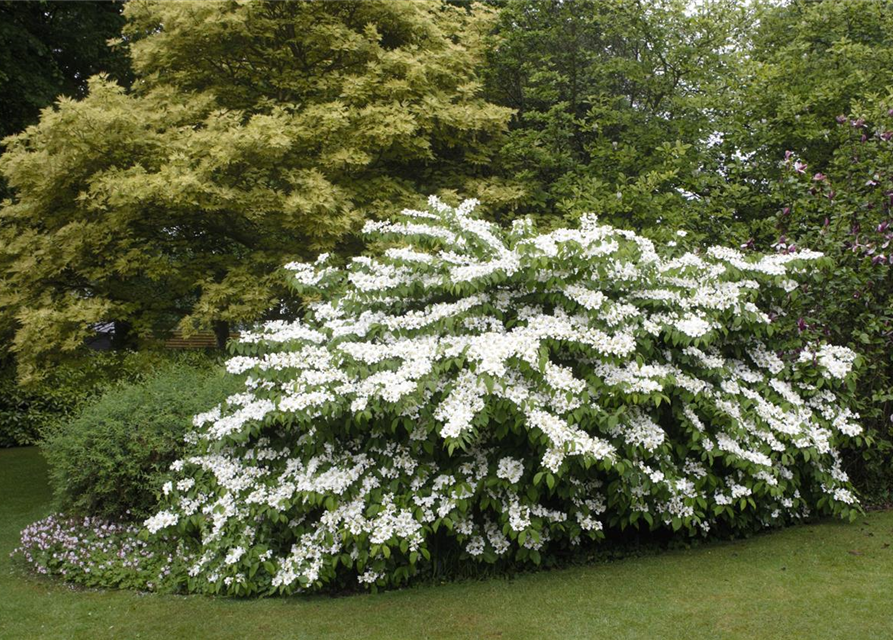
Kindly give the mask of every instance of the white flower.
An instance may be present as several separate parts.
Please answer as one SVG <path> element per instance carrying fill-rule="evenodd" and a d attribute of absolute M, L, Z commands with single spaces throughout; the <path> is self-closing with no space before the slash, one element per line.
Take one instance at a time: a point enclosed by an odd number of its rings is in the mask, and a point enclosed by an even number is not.
<path fill-rule="evenodd" d="M 164 510 L 147 519 L 144 523 L 150 533 L 157 533 L 159 530 L 176 525 L 179 519 L 176 514 L 168 510 Z"/>
<path fill-rule="evenodd" d="M 821 367 L 823 367 L 832 378 L 839 379 L 844 379 L 851 371 L 857 355 L 851 350 L 845 347 L 824 344 L 814 351 L 809 349 L 802 351 L 799 357 L 799 363 L 811 362 L 815 359 Z"/>
<path fill-rule="evenodd" d="M 838 502 L 842 502 L 846 504 L 855 504 L 857 501 L 855 497 L 852 492 L 846 489 L 842 488 L 836 488 L 833 492 L 833 499 Z"/>
<path fill-rule="evenodd" d="M 231 565 L 237 563 L 245 553 L 245 548 L 238 546 L 229 550 L 224 560 L 224 564 Z"/>
<path fill-rule="evenodd" d="M 499 460 L 497 471 L 497 477 L 504 479 L 513 484 L 517 483 L 522 477 L 524 470 L 523 463 L 519 460 L 514 459 L 510 457 L 504 457 Z"/>
<path fill-rule="evenodd" d="M 469 541 L 466 546 L 466 551 L 472 556 L 479 556 L 484 553 L 485 545 L 483 537 L 478 535 L 472 537 Z"/>
<path fill-rule="evenodd" d="M 384 575 L 369 569 L 362 574 L 358 577 L 358 582 L 365 584 L 370 584 L 374 583 L 380 579 Z"/>
<path fill-rule="evenodd" d="M 711 328 L 711 323 L 702 318 L 694 315 L 688 315 L 681 320 L 675 323 L 675 328 L 693 338 L 698 338 L 706 334 Z"/>

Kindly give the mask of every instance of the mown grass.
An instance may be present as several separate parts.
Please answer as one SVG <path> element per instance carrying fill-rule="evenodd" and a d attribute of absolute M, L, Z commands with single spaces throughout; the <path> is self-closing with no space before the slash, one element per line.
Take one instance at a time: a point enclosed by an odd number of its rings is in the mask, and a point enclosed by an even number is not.
<path fill-rule="evenodd" d="M 118 591 L 84 591 L 27 575 L 8 560 L 22 527 L 48 513 L 50 496 L 41 457 L 35 449 L 0 450 L 0 638 L 20 639 L 41 638 L 265 638 L 783 638 L 893 638 L 893 511 L 872 513 L 852 525 L 829 522 L 806 525 L 745 540 L 596 565 L 478 582 L 466 582 L 339 598 L 313 597 L 251 601 L 152 595 Z"/>

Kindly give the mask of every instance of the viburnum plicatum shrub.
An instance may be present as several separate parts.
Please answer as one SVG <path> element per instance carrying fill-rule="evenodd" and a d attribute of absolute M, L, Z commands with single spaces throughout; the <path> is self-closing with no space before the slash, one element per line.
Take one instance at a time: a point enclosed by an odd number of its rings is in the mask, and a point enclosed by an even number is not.
<path fill-rule="evenodd" d="M 238 594 L 295 592 L 335 584 L 394 585 L 407 580 L 431 561 L 433 542 L 469 560 L 539 563 L 544 556 L 630 525 L 690 533 L 748 531 L 820 512 L 852 517 L 859 507 L 835 451 L 842 439 L 860 434 L 857 418 L 841 401 L 857 355 L 845 348 L 814 343 L 776 353 L 772 303 L 797 287 L 792 277 L 821 254 L 805 251 L 746 257 L 736 250 L 714 246 L 699 254 L 672 247 L 662 256 L 648 239 L 583 218 L 579 227 L 538 235 L 529 221 L 518 221 L 508 231 L 475 217 L 473 199 L 455 209 L 432 197 L 428 211 L 403 211 L 400 221 L 368 222 L 364 231 L 386 244 L 379 258 L 354 257 L 345 268 L 330 266 L 325 255 L 312 264 L 287 264 L 293 286 L 310 302 L 301 320 L 271 322 L 241 336 L 227 369 L 246 376 L 246 390 L 195 419 L 188 456 L 174 464 L 160 511 L 145 523 L 151 536 L 180 545 L 179 556 L 191 558 L 184 585 L 188 590 Z"/>

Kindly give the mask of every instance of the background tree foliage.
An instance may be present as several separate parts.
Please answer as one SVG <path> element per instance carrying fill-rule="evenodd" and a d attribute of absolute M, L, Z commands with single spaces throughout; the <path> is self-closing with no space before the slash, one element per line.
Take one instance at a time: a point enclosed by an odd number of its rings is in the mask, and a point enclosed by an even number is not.
<path fill-rule="evenodd" d="M 857 104 L 867 99 L 878 99 L 886 94 L 893 81 L 893 6 L 888 0 L 800 0 L 793 2 L 757 4 L 753 14 L 754 28 L 745 44 L 748 55 L 739 60 L 727 109 L 721 122 L 722 152 L 728 157 L 744 158 L 735 164 L 739 182 L 749 187 L 746 193 L 722 195 L 736 208 L 739 219 L 745 221 L 747 232 L 766 243 L 778 237 L 774 215 L 788 204 L 773 197 L 773 186 L 784 174 L 782 161 L 789 150 L 805 160 L 813 173 L 827 171 L 842 143 L 837 117 L 851 112 Z"/>
<path fill-rule="evenodd" d="M 14 2 L 5 0 L 0 3 L 0 96 L 0 138 L 17 132 L 38 119 L 40 110 L 49 105 L 60 95 L 80 98 L 85 94 L 87 78 L 99 72 L 108 73 L 124 85 L 129 84 L 130 76 L 127 56 L 119 49 L 108 48 L 107 40 L 119 36 L 124 23 L 121 13 L 123 2 L 100 2 Z"/>
<path fill-rule="evenodd" d="M 890 2 L 871 0 L 828 0 L 820 2 L 795 2 L 761 7 L 757 15 L 759 27 L 753 34 L 749 57 L 739 75 L 737 109 L 730 111 L 730 116 L 735 116 L 726 133 L 747 153 L 758 152 L 763 163 L 770 157 L 781 158 L 788 149 L 807 156 L 816 168 L 823 169 L 841 143 L 835 132 L 837 115 L 848 113 L 854 105 L 868 96 L 882 95 L 890 83 L 893 66 L 893 13 Z"/>
<path fill-rule="evenodd" d="M 739 42 L 749 13 L 733 2 L 698 3 L 696 8 L 681 0 L 582 0 L 570 3 L 553 0 L 521 0 L 504 4 L 496 32 L 500 39 L 491 46 L 487 75 L 489 96 L 517 110 L 499 156 L 500 168 L 522 183 L 527 191 L 520 210 L 569 217 L 593 210 L 617 224 L 638 229 L 653 228 L 657 222 L 688 225 L 699 216 L 689 192 L 703 189 L 701 171 L 710 160 L 703 142 L 718 128 L 714 106 L 726 102 L 730 75 L 741 53 L 732 46 Z M 712 224 L 721 222 L 713 210 Z"/>
<path fill-rule="evenodd" d="M 443 185 L 473 193 L 489 190 L 485 176 L 494 137 L 504 129 L 510 111 L 481 100 L 476 71 L 483 57 L 482 39 L 493 17 L 482 9 L 471 12 L 433 2 L 280 3 L 276 2 L 155 3 L 134 1 L 126 4 L 124 40 L 130 46 L 135 78 L 132 92 L 106 77 L 93 77 L 83 100 L 61 99 L 55 109 L 45 110 L 39 124 L 10 139 L 0 167 L 17 195 L 0 212 L 0 299 L 5 323 L 14 333 L 12 348 L 26 377 L 48 357 L 78 349 L 93 322 L 114 320 L 136 338 L 161 335 L 178 325 L 190 327 L 254 320 L 281 299 L 275 270 L 289 260 L 334 248 L 365 217 Z"/>

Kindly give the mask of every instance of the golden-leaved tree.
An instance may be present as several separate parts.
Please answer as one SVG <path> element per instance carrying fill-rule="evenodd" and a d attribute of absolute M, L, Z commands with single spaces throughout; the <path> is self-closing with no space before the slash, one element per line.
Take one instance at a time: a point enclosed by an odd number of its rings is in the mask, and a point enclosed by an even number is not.
<path fill-rule="evenodd" d="M 462 9 L 438 1 L 324 2 L 150 2 L 134 0 L 126 4 L 127 25 L 118 46 L 129 47 L 136 79 L 128 91 L 103 76 L 90 79 L 88 96 L 80 100 L 63 99 L 43 112 L 40 122 L 8 140 L 0 168 L 16 194 L 0 210 L 0 321 L 25 378 L 40 372 L 56 355 L 77 350 L 95 322 L 115 321 L 120 334 L 135 338 L 161 337 L 173 328 L 215 327 L 221 335 L 229 324 L 255 319 L 282 300 L 275 269 L 287 261 L 346 246 L 361 220 L 439 190 L 458 189 L 500 205 L 516 193 L 487 175 L 492 152 L 511 112 L 482 100 L 477 75 L 483 56 L 483 39 L 492 24 L 493 12 L 477 5 Z"/>

